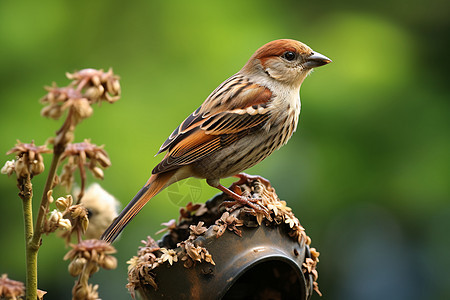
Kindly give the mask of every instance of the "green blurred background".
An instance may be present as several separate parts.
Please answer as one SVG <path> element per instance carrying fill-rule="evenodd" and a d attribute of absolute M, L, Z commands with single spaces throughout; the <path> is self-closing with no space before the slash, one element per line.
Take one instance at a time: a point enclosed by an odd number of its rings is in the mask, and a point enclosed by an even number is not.
<path fill-rule="evenodd" d="M 1 136 L 0 153 L 6 153 L 17 140 L 43 144 L 62 122 L 41 118 L 38 99 L 45 94 L 42 87 L 56 81 L 60 86 L 69 83 L 63 74 L 87 67 L 113 69 L 121 78 L 123 97 L 119 102 L 95 108 L 94 116 L 77 127 L 76 142 L 90 137 L 93 143 L 105 145 L 113 164 L 105 173 L 104 187 L 125 205 L 145 182 L 152 168 L 162 157 L 153 157 L 160 145 L 178 124 L 201 103 L 218 84 L 239 70 L 254 51 L 268 41 L 280 38 L 298 39 L 331 58 L 333 63 L 317 70 L 306 80 L 301 90 L 302 112 L 298 131 L 285 147 L 248 172 L 262 175 L 271 180 L 281 198 L 288 201 L 320 252 L 319 283 L 325 299 L 450 299 L 450 127 L 448 73 L 449 62 L 450 4 L 447 0 L 419 1 L 392 0 L 364 2 L 353 0 L 324 2 L 310 1 L 128 1 L 0 1 L 0 132 Z M 119 266 L 115 271 L 100 271 L 91 281 L 100 284 L 100 298 L 105 299 L 128 299 L 126 284 L 126 261 L 136 253 L 140 240 L 160 229 L 160 223 L 176 217 L 179 209 L 164 191 L 154 199 L 127 228 L 117 243 Z M 0 273 L 7 273 L 14 279 L 25 281 L 23 223 L 14 179 L 2 176 L 0 180 L 1 198 Z M 74 279 L 67 272 L 67 263 L 62 260 L 66 250 L 62 240 L 50 235 L 44 238 L 39 257 L 39 287 L 49 292 L 45 299 L 69 299 Z M 198 181 L 203 201 L 218 193 L 202 181 Z M 42 190 L 44 175 L 34 179 L 35 206 Z"/>

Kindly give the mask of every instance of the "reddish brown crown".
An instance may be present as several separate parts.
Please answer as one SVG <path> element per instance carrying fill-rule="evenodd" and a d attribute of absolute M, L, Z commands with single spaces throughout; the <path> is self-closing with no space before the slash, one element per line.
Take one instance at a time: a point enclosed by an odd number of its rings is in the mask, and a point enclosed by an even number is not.
<path fill-rule="evenodd" d="M 298 41 L 289 39 L 280 39 L 268 43 L 264 45 L 256 51 L 253 57 L 260 60 L 264 65 L 265 60 L 271 57 L 276 56 L 281 56 L 284 52 L 290 51 L 298 54 L 303 56 L 307 56 L 311 54 L 312 50 L 306 45 Z"/>

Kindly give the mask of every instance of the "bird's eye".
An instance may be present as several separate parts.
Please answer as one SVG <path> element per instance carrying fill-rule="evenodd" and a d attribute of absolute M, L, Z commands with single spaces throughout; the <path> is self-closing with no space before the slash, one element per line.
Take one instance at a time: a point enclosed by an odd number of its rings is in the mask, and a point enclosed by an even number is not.
<path fill-rule="evenodd" d="M 289 61 L 291 61 L 295 59 L 296 58 L 296 54 L 295 53 L 291 51 L 289 51 L 285 52 L 282 56 L 284 58 Z"/>

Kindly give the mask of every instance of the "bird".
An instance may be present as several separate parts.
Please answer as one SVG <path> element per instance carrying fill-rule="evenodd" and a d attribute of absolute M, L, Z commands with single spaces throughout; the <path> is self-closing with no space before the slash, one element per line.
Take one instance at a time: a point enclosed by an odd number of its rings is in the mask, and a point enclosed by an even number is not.
<path fill-rule="evenodd" d="M 299 93 L 301 84 L 314 68 L 333 62 L 329 58 L 313 50 L 304 43 L 290 39 L 278 39 L 264 45 L 254 52 L 242 69 L 219 85 L 194 112 L 187 117 L 172 133 L 162 145 L 157 154 L 165 152 L 163 159 L 153 168 L 150 178 L 102 235 L 101 239 L 109 243 L 113 242 L 129 222 L 134 218 L 147 202 L 165 188 L 178 181 L 191 177 L 206 179 L 207 184 L 222 191 L 236 201 L 250 206 L 256 209 L 261 209 L 250 199 L 220 184 L 221 179 L 233 176 L 246 177 L 240 173 L 259 163 L 288 141 L 297 128 L 301 106 Z"/>

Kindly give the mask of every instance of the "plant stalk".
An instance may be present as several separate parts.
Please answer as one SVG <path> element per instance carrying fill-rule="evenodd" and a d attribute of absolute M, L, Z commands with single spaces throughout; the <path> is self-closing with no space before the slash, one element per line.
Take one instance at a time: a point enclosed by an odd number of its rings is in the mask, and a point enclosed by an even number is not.
<path fill-rule="evenodd" d="M 32 242 L 33 234 L 33 223 L 32 202 L 32 198 L 33 194 L 30 173 L 26 177 L 22 177 L 18 178 L 18 183 L 20 191 L 19 195 L 23 201 L 23 206 L 24 226 L 25 232 L 26 254 L 26 300 L 33 300 L 37 299 L 37 255 L 39 247 L 35 247 Z"/>
<path fill-rule="evenodd" d="M 23 207 L 25 227 L 26 251 L 26 267 L 27 271 L 26 282 L 26 300 L 37 300 L 37 261 L 38 253 L 41 243 L 42 230 L 49 204 L 47 193 L 52 187 L 54 179 L 60 158 L 64 150 L 64 147 L 56 147 L 56 144 L 54 148 L 54 153 L 40 204 L 35 228 L 33 230 L 32 198 L 31 178 L 28 176 L 21 190 L 21 197 L 23 200 Z"/>
<path fill-rule="evenodd" d="M 31 243 L 39 249 L 41 242 L 42 231 L 46 215 L 48 211 L 49 203 L 47 195 L 52 188 L 52 187 L 59 162 L 61 156 L 63 152 L 65 147 L 61 145 L 55 145 L 54 150 L 53 156 L 50 168 L 42 196 L 41 202 L 39 207 L 38 216 L 36 222 L 35 230 L 33 236 Z"/>

